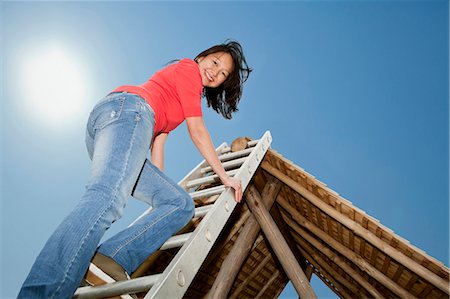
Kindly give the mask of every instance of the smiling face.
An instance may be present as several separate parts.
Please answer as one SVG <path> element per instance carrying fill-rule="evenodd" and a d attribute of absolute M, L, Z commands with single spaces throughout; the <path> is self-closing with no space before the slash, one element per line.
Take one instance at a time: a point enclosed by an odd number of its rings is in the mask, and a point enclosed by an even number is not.
<path fill-rule="evenodd" d="M 197 61 L 202 79 L 202 84 L 204 87 L 217 88 L 226 80 L 233 70 L 234 65 L 232 57 L 229 53 L 225 52 L 215 52 L 217 53 L 212 53 L 206 56 L 200 57 L 197 60 Z"/>

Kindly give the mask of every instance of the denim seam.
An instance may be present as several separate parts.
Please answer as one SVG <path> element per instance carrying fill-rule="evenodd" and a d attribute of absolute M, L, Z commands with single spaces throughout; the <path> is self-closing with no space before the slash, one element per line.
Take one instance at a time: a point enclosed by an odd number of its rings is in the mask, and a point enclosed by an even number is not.
<path fill-rule="evenodd" d="M 176 206 L 174 206 L 174 208 L 170 210 L 165 214 L 162 215 L 156 219 L 151 223 L 145 226 L 139 231 L 134 234 L 131 238 L 129 238 L 116 249 L 111 256 L 111 257 L 115 257 L 119 252 L 121 250 L 127 245 L 131 242 L 133 241 L 144 233 L 149 229 L 159 222 L 159 221 L 173 213 L 180 209 L 180 207 Z"/>
<path fill-rule="evenodd" d="M 55 296 L 63 285 L 72 267 L 74 262 L 79 254 L 81 249 L 96 225 L 98 224 L 100 220 L 104 215 L 112 206 L 114 201 L 110 201 L 110 203 L 103 211 L 92 226 L 91 228 L 83 239 L 75 255 L 69 263 L 69 266 L 67 270 L 64 274 L 64 277 L 61 283 L 56 290 L 54 294 L 51 298 L 55 298 Z M 136 130 L 138 122 L 135 122 L 135 127 L 134 125 L 130 146 L 128 147 L 128 151 L 126 157 L 126 165 L 122 171 L 122 175 L 118 181 L 118 182 L 113 190 L 113 194 L 114 194 L 112 198 L 117 198 L 118 188 L 124 177 L 123 173 L 128 167 L 131 149 L 133 147 L 134 143 Z"/>
<path fill-rule="evenodd" d="M 80 250 L 83 246 L 91 233 L 93 230 L 98 224 L 100 220 L 104 215 L 111 207 L 113 205 L 113 201 L 111 201 L 109 205 L 105 208 L 92 226 L 92 227 L 88 232 L 85 237 L 86 238 L 83 238 L 81 243 L 73 259 L 70 261 L 69 266 L 67 270 L 64 274 L 64 277 L 61 283 L 56 290 L 54 294 L 51 298 L 55 298 L 55 296 L 63 285 L 64 285 L 66 279 L 73 265 L 73 263 L 76 259 L 79 254 Z M 117 194 L 117 193 L 118 192 L 114 193 Z M 116 196 L 115 194 L 114 197 Z"/>
<path fill-rule="evenodd" d="M 116 114 L 113 118 L 112 118 L 98 126 L 95 126 L 95 120 L 93 128 L 96 131 L 104 129 L 104 128 L 120 119 L 120 117 L 123 112 L 124 107 L 126 99 L 125 97 L 121 97 L 116 99 L 112 99 L 107 103 L 114 101 L 120 101 L 119 104 L 119 108 L 117 111 L 115 110 L 110 111 L 112 112 L 116 112 Z M 99 116 L 98 114 L 97 119 Z"/>

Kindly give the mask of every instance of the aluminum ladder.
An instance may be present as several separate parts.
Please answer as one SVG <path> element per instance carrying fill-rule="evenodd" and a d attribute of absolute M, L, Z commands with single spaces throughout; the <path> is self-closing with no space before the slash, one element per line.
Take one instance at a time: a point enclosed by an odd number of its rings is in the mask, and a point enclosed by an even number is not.
<path fill-rule="evenodd" d="M 179 183 L 191 196 L 195 201 L 213 197 L 217 198 L 214 203 L 196 208 L 194 218 L 204 217 L 193 232 L 173 236 L 166 241 L 159 250 L 181 247 L 163 273 L 135 278 L 125 281 L 116 282 L 94 287 L 90 286 L 78 288 L 73 298 L 102 298 L 148 291 L 144 298 L 182 298 L 201 266 L 237 204 L 234 198 L 234 191 L 222 185 L 196 190 L 201 186 L 205 186 L 219 182 L 218 176 L 213 171 L 204 159 L 188 174 Z M 225 142 L 216 149 L 220 160 L 228 175 L 241 178 L 243 193 L 246 188 L 270 146 L 272 139 L 270 132 L 266 131 L 260 139 L 249 141 L 246 149 L 232 153 L 230 148 Z M 132 225 L 142 217 L 151 212 L 150 208 L 129 225 Z"/>

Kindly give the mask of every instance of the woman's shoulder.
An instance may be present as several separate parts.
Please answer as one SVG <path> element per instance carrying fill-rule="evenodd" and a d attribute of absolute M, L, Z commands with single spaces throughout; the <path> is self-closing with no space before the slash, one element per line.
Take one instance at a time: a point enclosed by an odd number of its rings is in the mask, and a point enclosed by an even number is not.
<path fill-rule="evenodd" d="M 189 58 L 183 58 L 177 63 L 175 68 L 175 72 L 183 76 L 187 76 L 193 78 L 201 77 L 200 76 L 200 70 L 198 66 L 197 62 Z"/>
<path fill-rule="evenodd" d="M 179 74 L 179 73 L 186 74 L 198 73 L 200 72 L 198 66 L 198 64 L 193 60 L 189 58 L 184 58 L 175 60 L 169 62 L 170 64 L 161 69 L 154 74 L 154 77 L 163 76 L 172 76 L 174 73 Z"/>
<path fill-rule="evenodd" d="M 174 78 L 178 85 L 187 85 L 193 88 L 197 89 L 201 91 L 202 89 L 202 82 L 199 68 L 197 62 L 191 59 L 187 58 L 182 58 L 177 64 L 174 70 L 176 75 Z"/>
<path fill-rule="evenodd" d="M 197 62 L 189 58 L 184 58 L 180 60 L 179 61 L 177 64 L 179 67 L 185 68 L 189 68 L 198 70 L 198 66 Z"/>

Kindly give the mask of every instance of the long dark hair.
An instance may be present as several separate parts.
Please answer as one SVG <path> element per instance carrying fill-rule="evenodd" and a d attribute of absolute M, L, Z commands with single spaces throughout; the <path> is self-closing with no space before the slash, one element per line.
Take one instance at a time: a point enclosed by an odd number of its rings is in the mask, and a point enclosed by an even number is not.
<path fill-rule="evenodd" d="M 237 106 L 241 97 L 243 88 L 243 84 L 248 78 L 252 70 L 247 64 L 241 45 L 236 41 L 228 40 L 224 43 L 213 46 L 197 55 L 194 60 L 197 62 L 198 58 L 206 56 L 213 53 L 222 52 L 229 53 L 232 57 L 234 64 L 234 69 L 227 78 L 219 87 L 215 88 L 204 87 L 203 94 L 207 99 L 208 107 L 212 107 L 217 112 L 227 119 L 231 119 L 234 112 L 238 111 Z"/>

